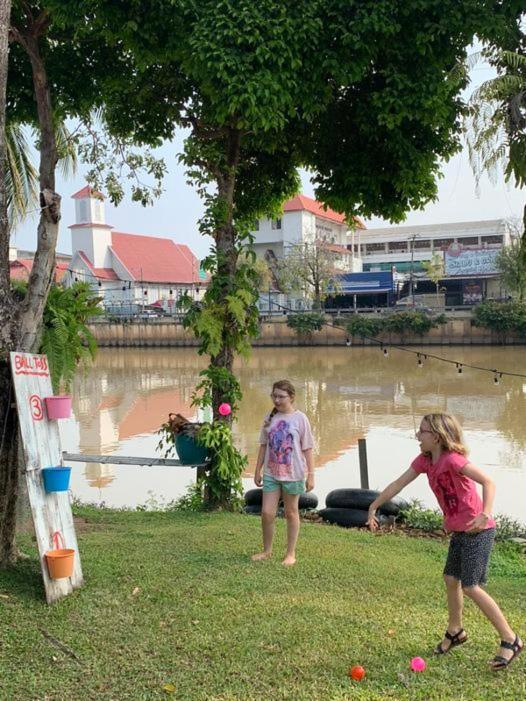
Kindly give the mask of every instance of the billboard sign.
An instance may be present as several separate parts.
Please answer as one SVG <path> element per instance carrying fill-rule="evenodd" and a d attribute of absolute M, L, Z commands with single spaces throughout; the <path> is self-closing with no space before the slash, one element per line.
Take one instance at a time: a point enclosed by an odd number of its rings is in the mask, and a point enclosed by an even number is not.
<path fill-rule="evenodd" d="M 454 248 L 452 245 L 445 253 L 445 275 L 454 277 L 465 276 L 470 276 L 497 273 L 496 262 L 497 257 L 500 253 L 500 249 L 473 249 L 469 250 Z"/>

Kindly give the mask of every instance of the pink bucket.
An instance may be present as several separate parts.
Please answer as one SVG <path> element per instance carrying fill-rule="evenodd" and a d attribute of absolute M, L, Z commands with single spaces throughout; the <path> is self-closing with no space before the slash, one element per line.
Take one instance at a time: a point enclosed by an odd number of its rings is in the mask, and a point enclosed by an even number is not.
<path fill-rule="evenodd" d="M 65 395 L 60 396 L 56 396 L 44 398 L 48 419 L 52 420 L 69 418 L 71 414 L 72 402 L 71 396 Z"/>

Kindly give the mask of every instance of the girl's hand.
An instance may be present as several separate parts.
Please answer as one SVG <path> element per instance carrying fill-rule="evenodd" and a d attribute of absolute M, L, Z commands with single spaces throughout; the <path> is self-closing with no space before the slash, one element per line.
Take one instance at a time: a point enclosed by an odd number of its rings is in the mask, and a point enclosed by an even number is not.
<path fill-rule="evenodd" d="M 263 480 L 262 479 L 261 471 L 256 469 L 254 477 L 254 481 L 257 487 L 261 487 L 262 485 Z"/>
<path fill-rule="evenodd" d="M 311 492 L 314 488 L 314 476 L 313 474 L 309 474 L 307 475 L 306 484 L 306 492 Z"/>
<path fill-rule="evenodd" d="M 485 529 L 487 525 L 489 519 L 488 515 L 484 513 L 480 513 L 472 520 L 468 524 L 468 532 L 479 532 Z"/>
<path fill-rule="evenodd" d="M 366 526 L 368 526 L 370 530 L 374 532 L 379 526 L 379 523 L 374 511 L 369 511 L 368 518 L 367 523 L 366 521 Z"/>

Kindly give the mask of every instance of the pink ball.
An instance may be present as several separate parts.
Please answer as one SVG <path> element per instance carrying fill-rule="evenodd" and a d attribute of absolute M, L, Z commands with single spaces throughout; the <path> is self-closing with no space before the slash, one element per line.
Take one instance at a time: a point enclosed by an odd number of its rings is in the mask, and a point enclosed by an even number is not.
<path fill-rule="evenodd" d="M 231 412 L 232 410 L 230 404 L 226 403 L 219 404 L 218 411 L 221 416 L 228 416 Z"/>
<path fill-rule="evenodd" d="M 412 671 L 417 672 L 421 672 L 425 670 L 426 668 L 426 663 L 424 659 L 420 657 L 415 657 L 411 659 L 410 667 Z"/>

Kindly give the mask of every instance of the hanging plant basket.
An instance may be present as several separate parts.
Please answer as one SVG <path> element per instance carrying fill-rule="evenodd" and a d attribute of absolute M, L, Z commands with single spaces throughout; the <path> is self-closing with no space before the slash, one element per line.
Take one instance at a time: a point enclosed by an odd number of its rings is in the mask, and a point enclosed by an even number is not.
<path fill-rule="evenodd" d="M 179 459 L 183 465 L 188 465 L 201 464 L 205 463 L 209 456 L 209 452 L 207 448 L 199 444 L 197 437 L 202 424 L 188 421 L 186 418 L 179 414 L 171 413 L 164 428 L 172 433 L 175 446 Z"/>
<path fill-rule="evenodd" d="M 71 467 L 61 466 L 54 467 L 42 468 L 42 475 L 44 484 L 44 488 L 47 493 L 60 492 L 68 491 L 69 487 L 71 471 Z"/>
<path fill-rule="evenodd" d="M 59 395 L 61 396 L 46 397 L 44 400 L 45 402 L 48 419 L 53 420 L 69 418 L 71 414 L 72 404 L 71 396 L 67 395 Z"/>
<path fill-rule="evenodd" d="M 61 533 L 57 531 L 53 534 L 52 538 L 54 546 L 54 549 L 46 552 L 44 556 L 45 558 L 50 578 L 53 579 L 60 579 L 72 577 L 74 566 L 74 561 L 75 549 L 64 548 L 64 539 Z"/>

